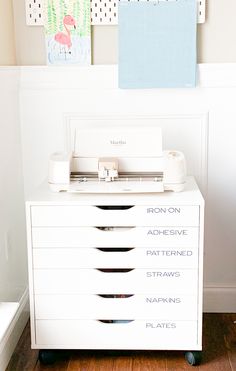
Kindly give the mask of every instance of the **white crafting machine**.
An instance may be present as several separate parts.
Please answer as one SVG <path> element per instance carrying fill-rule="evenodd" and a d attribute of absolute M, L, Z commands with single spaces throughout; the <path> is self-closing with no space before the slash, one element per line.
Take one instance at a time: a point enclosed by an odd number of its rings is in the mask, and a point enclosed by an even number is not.
<path fill-rule="evenodd" d="M 184 189 L 186 174 L 186 167 L 183 153 L 174 150 L 168 151 L 162 151 L 162 134 L 160 128 L 151 126 L 142 127 L 138 126 L 120 127 L 109 127 L 83 127 L 77 130 L 72 148 L 66 153 L 55 153 L 51 155 L 49 167 L 49 182 L 51 190 L 57 192 L 65 191 L 69 192 L 90 193 L 145 193 L 162 192 L 166 190 L 170 190 L 178 192 Z"/>

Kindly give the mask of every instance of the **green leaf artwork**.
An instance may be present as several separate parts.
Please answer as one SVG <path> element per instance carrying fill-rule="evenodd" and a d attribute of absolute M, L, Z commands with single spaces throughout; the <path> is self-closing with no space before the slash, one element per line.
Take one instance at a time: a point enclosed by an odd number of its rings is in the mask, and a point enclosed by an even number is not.
<path fill-rule="evenodd" d="M 47 63 L 51 65 L 70 64 L 87 65 L 91 64 L 91 39 L 90 16 L 90 0 L 44 0 L 44 25 L 46 42 L 47 58 Z"/>

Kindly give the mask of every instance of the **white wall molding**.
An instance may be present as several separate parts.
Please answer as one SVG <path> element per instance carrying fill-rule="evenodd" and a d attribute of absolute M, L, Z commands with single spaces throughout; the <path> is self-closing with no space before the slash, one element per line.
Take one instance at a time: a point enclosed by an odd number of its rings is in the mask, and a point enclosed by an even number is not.
<path fill-rule="evenodd" d="M 118 87 L 118 70 L 116 65 L 94 65 L 92 66 L 68 66 L 52 67 L 42 66 L 20 67 L 21 85 L 21 89 L 63 89 L 78 89 L 82 90 L 87 89 L 93 89 L 100 90 L 101 88 L 106 89 L 112 89 Z"/>
<path fill-rule="evenodd" d="M 99 86 L 105 88 L 110 89 L 118 87 L 118 65 L 93 65 L 91 66 L 49 66 L 0 66 L 0 73 L 11 73 L 16 72 L 20 78 L 21 88 L 30 89 L 36 88 L 65 89 L 85 89 L 91 87 L 99 88 Z M 198 73 L 198 88 L 213 88 L 236 87 L 236 63 L 203 63 L 197 65 Z M 171 89 L 163 89 L 166 90 L 173 90 Z M 193 89 L 186 89 L 187 91 Z"/>
<path fill-rule="evenodd" d="M 15 315 L 8 328 L 0 344 L 0 370 L 5 370 L 13 353 L 18 341 L 27 322 L 29 318 L 29 303 L 28 288 L 27 288 L 20 299 L 18 308 Z"/>
<path fill-rule="evenodd" d="M 19 67 L 21 78 L 21 89 L 87 89 L 92 88 L 98 90 L 101 88 L 106 89 L 118 89 L 118 65 L 93 65 L 91 66 L 54 66 L 31 66 Z M 198 88 L 225 87 L 236 87 L 236 63 L 206 63 L 197 65 L 198 73 Z M 161 90 L 165 90 L 170 91 L 179 89 L 150 89 L 150 91 Z M 182 90 L 190 91 L 195 89 L 184 89 Z M 119 89 L 125 93 L 126 90 Z M 148 91 L 148 89 L 140 91 Z"/>
<path fill-rule="evenodd" d="M 198 87 L 205 88 L 223 88 L 236 87 L 236 63 L 204 63 L 198 65 L 199 72 L 198 77 Z"/>
<path fill-rule="evenodd" d="M 17 94 L 18 97 L 20 86 L 19 88 L 20 82 L 20 67 L 14 66 L 0 66 L 0 78 L 1 86 L 3 87 L 2 92 L 3 96 L 7 91 L 7 93 L 11 93 L 15 93 L 14 99 L 15 98 Z M 15 110 L 18 107 L 14 107 Z M 1 96 L 1 91 L 0 94 Z"/>

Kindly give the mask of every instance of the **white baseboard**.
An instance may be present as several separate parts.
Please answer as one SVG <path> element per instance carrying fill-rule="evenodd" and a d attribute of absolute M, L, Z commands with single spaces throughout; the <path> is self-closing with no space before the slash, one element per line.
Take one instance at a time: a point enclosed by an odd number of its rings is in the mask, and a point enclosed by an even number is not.
<path fill-rule="evenodd" d="M 210 287 L 204 287 L 204 312 L 210 312 L 231 313 L 236 313 L 236 287 L 212 287 L 208 286 Z"/>
<path fill-rule="evenodd" d="M 15 315 L 10 324 L 3 338 L 0 343 L 0 371 L 5 371 L 10 359 L 25 326 L 29 318 L 29 304 L 28 289 L 26 289 L 20 300 L 18 308 Z"/>

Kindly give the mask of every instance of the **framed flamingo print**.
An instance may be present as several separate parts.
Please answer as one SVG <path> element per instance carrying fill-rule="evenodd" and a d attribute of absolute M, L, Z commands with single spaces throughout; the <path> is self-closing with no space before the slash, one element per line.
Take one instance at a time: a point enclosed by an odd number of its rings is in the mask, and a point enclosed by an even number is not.
<path fill-rule="evenodd" d="M 90 0 L 44 0 L 44 24 L 46 41 L 47 63 L 50 65 L 60 65 L 69 64 L 86 65 L 91 64 L 91 42 L 90 19 Z"/>

